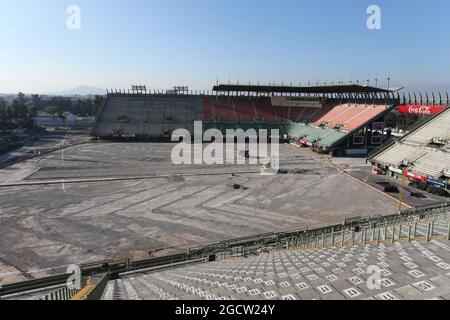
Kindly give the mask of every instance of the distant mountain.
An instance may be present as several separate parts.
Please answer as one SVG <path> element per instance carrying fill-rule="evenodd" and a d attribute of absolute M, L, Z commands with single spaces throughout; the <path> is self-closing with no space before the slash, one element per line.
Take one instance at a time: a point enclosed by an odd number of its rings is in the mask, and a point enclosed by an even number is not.
<path fill-rule="evenodd" d="M 75 88 L 59 92 L 47 93 L 49 95 L 73 96 L 78 96 L 97 95 L 104 95 L 106 94 L 106 90 L 101 88 L 86 86 L 80 86 Z"/>

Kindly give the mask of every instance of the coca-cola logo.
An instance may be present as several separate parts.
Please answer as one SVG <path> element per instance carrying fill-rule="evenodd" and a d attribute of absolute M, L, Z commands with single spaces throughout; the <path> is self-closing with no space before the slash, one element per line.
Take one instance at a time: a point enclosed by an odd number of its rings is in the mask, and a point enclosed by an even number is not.
<path fill-rule="evenodd" d="M 431 106 L 423 105 L 399 105 L 397 109 L 398 109 L 399 112 L 417 115 L 432 115 L 437 114 L 443 111 L 448 107 L 444 106 L 435 106 L 429 105 Z"/>
<path fill-rule="evenodd" d="M 411 106 L 408 108 L 408 112 L 411 114 L 429 115 L 431 115 L 431 108 L 427 106 Z"/>

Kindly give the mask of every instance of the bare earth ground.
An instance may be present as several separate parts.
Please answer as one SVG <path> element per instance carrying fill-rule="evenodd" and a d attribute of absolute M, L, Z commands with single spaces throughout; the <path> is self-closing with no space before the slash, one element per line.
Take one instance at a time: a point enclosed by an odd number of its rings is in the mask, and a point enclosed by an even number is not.
<path fill-rule="evenodd" d="M 340 173 L 326 161 L 321 161 L 318 157 L 291 145 L 281 145 L 281 167 L 297 170 L 296 174 L 269 176 L 260 176 L 257 165 L 191 166 L 174 166 L 169 159 L 173 144 L 125 143 L 90 143 L 73 147 L 20 163 L 0 171 L 0 183 L 10 183 L 0 187 L 0 278 L 5 282 L 17 281 L 18 277 L 37 277 L 56 272 L 64 272 L 64 266 L 73 263 L 91 262 L 108 258 L 147 258 L 150 252 L 157 250 L 159 255 L 178 252 L 194 247 L 231 238 L 296 228 L 308 228 L 341 222 L 348 217 L 395 213 L 397 205 L 396 201 Z M 123 178 L 115 181 L 94 181 L 105 178 Z M 32 184 L 46 180 L 45 186 Z M 14 186 L 15 182 L 31 184 Z M 234 189 L 235 184 L 241 185 L 241 189 Z"/>

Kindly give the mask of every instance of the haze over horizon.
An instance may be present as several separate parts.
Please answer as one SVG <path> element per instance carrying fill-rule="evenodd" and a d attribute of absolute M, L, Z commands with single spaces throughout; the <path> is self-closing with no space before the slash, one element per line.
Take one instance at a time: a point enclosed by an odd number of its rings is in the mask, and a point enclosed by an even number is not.
<path fill-rule="evenodd" d="M 110 2 L 106 0 L 90 1 L 85 0 L 69 1 L 44 0 L 38 2 L 30 0 L 0 0 L 0 40 L 4 49 L 0 51 L 0 93 L 42 93 L 61 92 L 82 86 L 98 88 L 128 88 L 132 84 L 143 84 L 152 89 L 167 89 L 176 85 L 186 85 L 195 90 L 211 90 L 216 81 L 222 82 L 294 84 L 303 83 L 351 81 L 365 84 L 367 79 L 379 79 L 379 86 L 386 86 L 386 76 L 393 78 L 390 86 L 429 90 L 450 90 L 450 44 L 447 40 L 450 34 L 450 2 L 435 0 L 420 2 L 403 0 L 395 1 L 382 0 L 376 1 L 381 10 L 382 30 L 368 30 L 367 25 L 367 8 L 375 2 L 368 0 L 338 1 L 319 0 L 314 2 L 286 0 L 271 3 L 254 0 L 245 1 L 171 0 L 138 0 Z M 70 30 L 66 22 L 71 15 L 66 9 L 73 3 L 80 8 L 80 29 Z"/>

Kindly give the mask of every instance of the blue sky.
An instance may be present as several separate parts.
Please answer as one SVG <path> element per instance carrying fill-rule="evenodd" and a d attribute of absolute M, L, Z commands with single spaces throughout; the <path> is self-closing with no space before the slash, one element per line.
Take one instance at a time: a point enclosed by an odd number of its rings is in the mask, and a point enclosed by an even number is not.
<path fill-rule="evenodd" d="M 379 78 L 384 79 L 390 73 L 394 84 L 409 87 L 429 87 L 450 84 L 450 0 L 413 1 L 409 0 L 239 0 L 38 0 L 0 0 L 0 92 L 38 92 L 59 91 L 82 85 L 101 87 L 128 87 L 132 83 L 142 83 L 152 88 L 168 88 L 174 85 L 188 85 L 194 89 L 210 89 L 218 77 L 221 82 L 258 82 L 297 83 L 360 80 Z M 382 30 L 370 31 L 366 28 L 367 8 L 371 3 L 381 7 Z M 67 8 L 72 3 L 81 8 L 81 30 L 70 30 L 66 28 Z"/>

